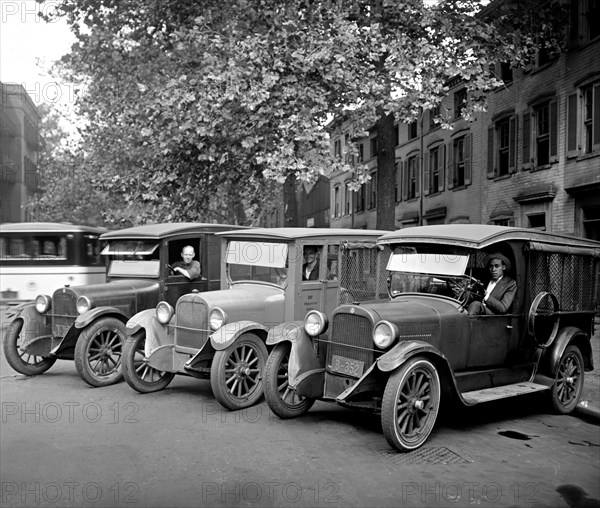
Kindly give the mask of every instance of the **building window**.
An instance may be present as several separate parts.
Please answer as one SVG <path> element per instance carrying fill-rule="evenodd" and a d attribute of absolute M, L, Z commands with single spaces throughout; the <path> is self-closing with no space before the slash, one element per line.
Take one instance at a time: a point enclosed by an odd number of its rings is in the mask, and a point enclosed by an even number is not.
<path fill-rule="evenodd" d="M 366 184 L 362 184 L 356 193 L 356 198 L 354 204 L 355 212 L 360 212 L 364 211 L 365 207 L 365 190 Z"/>
<path fill-rule="evenodd" d="M 351 213 L 352 207 L 352 198 L 351 200 L 352 192 L 348 186 L 349 181 L 345 181 L 347 182 L 344 182 L 344 215 L 348 215 Z"/>
<path fill-rule="evenodd" d="M 537 213 L 533 214 L 527 215 L 528 223 L 529 228 L 537 229 L 542 231 L 546 231 L 546 217 L 545 213 Z"/>
<path fill-rule="evenodd" d="M 426 166 L 424 175 L 425 179 L 424 184 L 424 192 L 426 195 L 441 192 L 444 187 L 445 145 L 441 145 L 430 149 L 428 157 L 426 160 Z"/>
<path fill-rule="evenodd" d="M 371 179 L 368 185 L 368 208 L 371 209 L 376 208 L 377 204 L 377 172 L 370 173 Z"/>
<path fill-rule="evenodd" d="M 400 192 L 399 177 L 400 173 L 399 168 L 399 164 L 396 164 L 394 170 L 394 195 L 395 203 L 399 203 L 400 201 Z"/>
<path fill-rule="evenodd" d="M 341 141 L 339 138 L 334 141 L 334 156 L 337 158 L 341 159 L 342 152 L 341 147 Z"/>
<path fill-rule="evenodd" d="M 448 188 L 462 187 L 471 184 L 471 158 L 472 134 L 465 134 L 453 140 L 451 146 L 451 157 L 448 174 Z"/>
<path fill-rule="evenodd" d="M 581 88 L 580 93 L 571 94 L 567 99 L 567 156 L 571 157 L 600 151 L 600 82 L 597 81 Z"/>
<path fill-rule="evenodd" d="M 454 93 L 454 118 L 456 119 L 460 117 L 462 108 L 466 106 L 467 100 L 467 92 L 466 88 L 462 88 Z"/>
<path fill-rule="evenodd" d="M 396 146 L 398 146 L 399 142 L 399 126 L 396 124 L 394 127 L 395 145 Z"/>
<path fill-rule="evenodd" d="M 408 160 L 403 163 L 403 177 L 402 196 L 404 200 L 408 200 L 416 198 L 418 196 L 419 162 L 419 157 L 417 153 L 416 155 L 409 157 Z"/>
<path fill-rule="evenodd" d="M 341 200 L 340 202 L 341 197 L 340 186 L 336 185 L 334 189 L 334 194 L 333 198 L 334 204 L 334 218 L 339 218 L 341 215 Z"/>
<path fill-rule="evenodd" d="M 502 62 L 497 64 L 490 64 L 490 74 L 494 77 L 503 81 L 505 84 L 513 82 L 513 72 L 512 68 L 508 62 Z"/>
<path fill-rule="evenodd" d="M 408 126 L 408 139 L 410 140 L 415 139 L 418 135 L 418 128 L 416 120 L 415 122 L 411 122 Z"/>
<path fill-rule="evenodd" d="M 377 138 L 371 138 L 370 141 L 370 154 L 371 158 L 373 158 L 377 156 L 378 152 Z"/>
<path fill-rule="evenodd" d="M 501 118 L 488 130 L 488 177 L 493 178 L 507 175 L 516 171 L 516 116 Z"/>
<path fill-rule="evenodd" d="M 570 44 L 573 46 L 586 43 L 600 36 L 600 3 L 596 0 L 572 0 L 570 4 L 571 19 L 570 24 Z"/>
<path fill-rule="evenodd" d="M 532 127 L 531 137 L 532 141 L 533 157 L 534 166 L 538 168 L 546 166 L 557 160 L 557 143 L 558 123 L 557 100 L 546 101 L 537 105 L 533 108 Z M 524 125 L 524 138 L 528 136 Z M 526 152 L 524 148 L 524 161 Z"/>
<path fill-rule="evenodd" d="M 436 107 L 431 109 L 429 113 L 429 130 L 432 130 L 437 127 L 437 125 L 435 121 L 436 118 L 440 116 L 440 106 L 436 106 Z"/>
<path fill-rule="evenodd" d="M 358 146 L 358 161 L 359 163 L 364 161 L 364 144 L 362 143 L 361 142 Z"/>

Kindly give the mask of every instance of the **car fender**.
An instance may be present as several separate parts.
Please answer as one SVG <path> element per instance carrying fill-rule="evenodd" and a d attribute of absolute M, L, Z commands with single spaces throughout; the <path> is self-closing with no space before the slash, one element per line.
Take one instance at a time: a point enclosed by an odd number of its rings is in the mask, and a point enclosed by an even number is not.
<path fill-rule="evenodd" d="M 36 310 L 34 302 L 22 307 L 12 320 L 14 321 L 20 319 L 24 322 L 21 331 L 22 349 L 26 348 L 39 337 L 52 335 L 52 329 L 51 320 L 47 319 L 45 314 L 41 314 Z"/>
<path fill-rule="evenodd" d="M 390 350 L 377 359 L 376 363 L 379 370 L 383 372 L 390 372 L 396 369 L 410 358 L 418 354 L 433 354 L 441 358 L 447 365 L 448 362 L 444 355 L 433 345 L 429 343 L 421 341 L 404 341 L 399 343 Z"/>
<path fill-rule="evenodd" d="M 94 308 L 82 314 L 77 317 L 74 324 L 75 328 L 81 329 L 86 327 L 99 318 L 105 316 L 115 317 L 121 321 L 125 322 L 127 318 L 123 313 L 116 308 L 112 307 L 104 306 L 100 307 Z"/>
<path fill-rule="evenodd" d="M 239 336 L 247 332 L 252 331 L 258 332 L 258 335 L 264 339 L 266 339 L 269 328 L 253 321 L 237 321 L 239 322 L 227 323 L 209 336 L 212 347 L 217 351 L 223 350 L 230 346 Z"/>
<path fill-rule="evenodd" d="M 127 335 L 132 336 L 143 329 L 145 332 L 145 355 L 148 359 L 153 351 L 162 346 L 174 344 L 172 328 L 164 324 L 160 323 L 156 317 L 155 309 L 146 309 L 135 315 L 127 321 L 126 326 Z"/>
<path fill-rule="evenodd" d="M 276 325 L 276 326 L 269 330 L 266 342 L 267 346 L 272 346 L 285 341 L 288 341 L 293 343 L 299 340 L 302 340 L 302 336 L 304 331 L 304 321 L 294 321 Z"/>
<path fill-rule="evenodd" d="M 543 372 L 553 378 L 561 358 L 566 348 L 571 344 L 578 346 L 581 352 L 583 358 L 585 371 L 589 371 L 593 370 L 593 362 L 590 341 L 588 335 L 579 328 L 572 326 L 568 326 L 561 329 L 552 344 L 543 354 L 541 362 Z"/>

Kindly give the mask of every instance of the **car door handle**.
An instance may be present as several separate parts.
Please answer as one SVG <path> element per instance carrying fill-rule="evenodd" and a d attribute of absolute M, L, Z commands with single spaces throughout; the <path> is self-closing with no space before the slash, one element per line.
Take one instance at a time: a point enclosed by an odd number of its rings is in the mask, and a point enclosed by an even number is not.
<path fill-rule="evenodd" d="M 513 329 L 513 326 L 512 325 L 508 325 L 507 324 L 506 329 Z"/>

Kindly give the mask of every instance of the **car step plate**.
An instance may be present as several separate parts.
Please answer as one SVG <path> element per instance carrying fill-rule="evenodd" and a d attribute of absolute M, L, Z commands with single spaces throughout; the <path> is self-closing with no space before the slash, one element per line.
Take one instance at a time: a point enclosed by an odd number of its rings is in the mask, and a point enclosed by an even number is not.
<path fill-rule="evenodd" d="M 463 393 L 462 396 L 467 403 L 474 404 L 495 400 L 542 391 L 549 390 L 548 386 L 530 382 L 522 382 L 503 386 L 472 391 Z"/>

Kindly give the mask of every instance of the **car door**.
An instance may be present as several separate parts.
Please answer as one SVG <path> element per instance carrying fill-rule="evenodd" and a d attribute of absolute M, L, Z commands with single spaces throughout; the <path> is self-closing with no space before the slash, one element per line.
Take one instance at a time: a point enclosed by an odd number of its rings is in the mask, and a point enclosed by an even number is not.
<path fill-rule="evenodd" d="M 168 241 L 166 247 L 167 256 L 163 269 L 163 275 L 165 283 L 165 300 L 173 306 L 182 295 L 192 292 L 194 290 L 205 291 L 207 287 L 207 280 L 206 255 L 203 255 L 203 249 L 206 249 L 205 235 L 199 236 L 173 239 Z M 191 280 L 184 276 L 179 274 L 173 274 L 167 265 L 181 260 L 181 250 L 188 245 L 193 246 L 195 253 L 194 260 L 199 261 L 201 266 L 201 273 L 198 278 Z"/>

